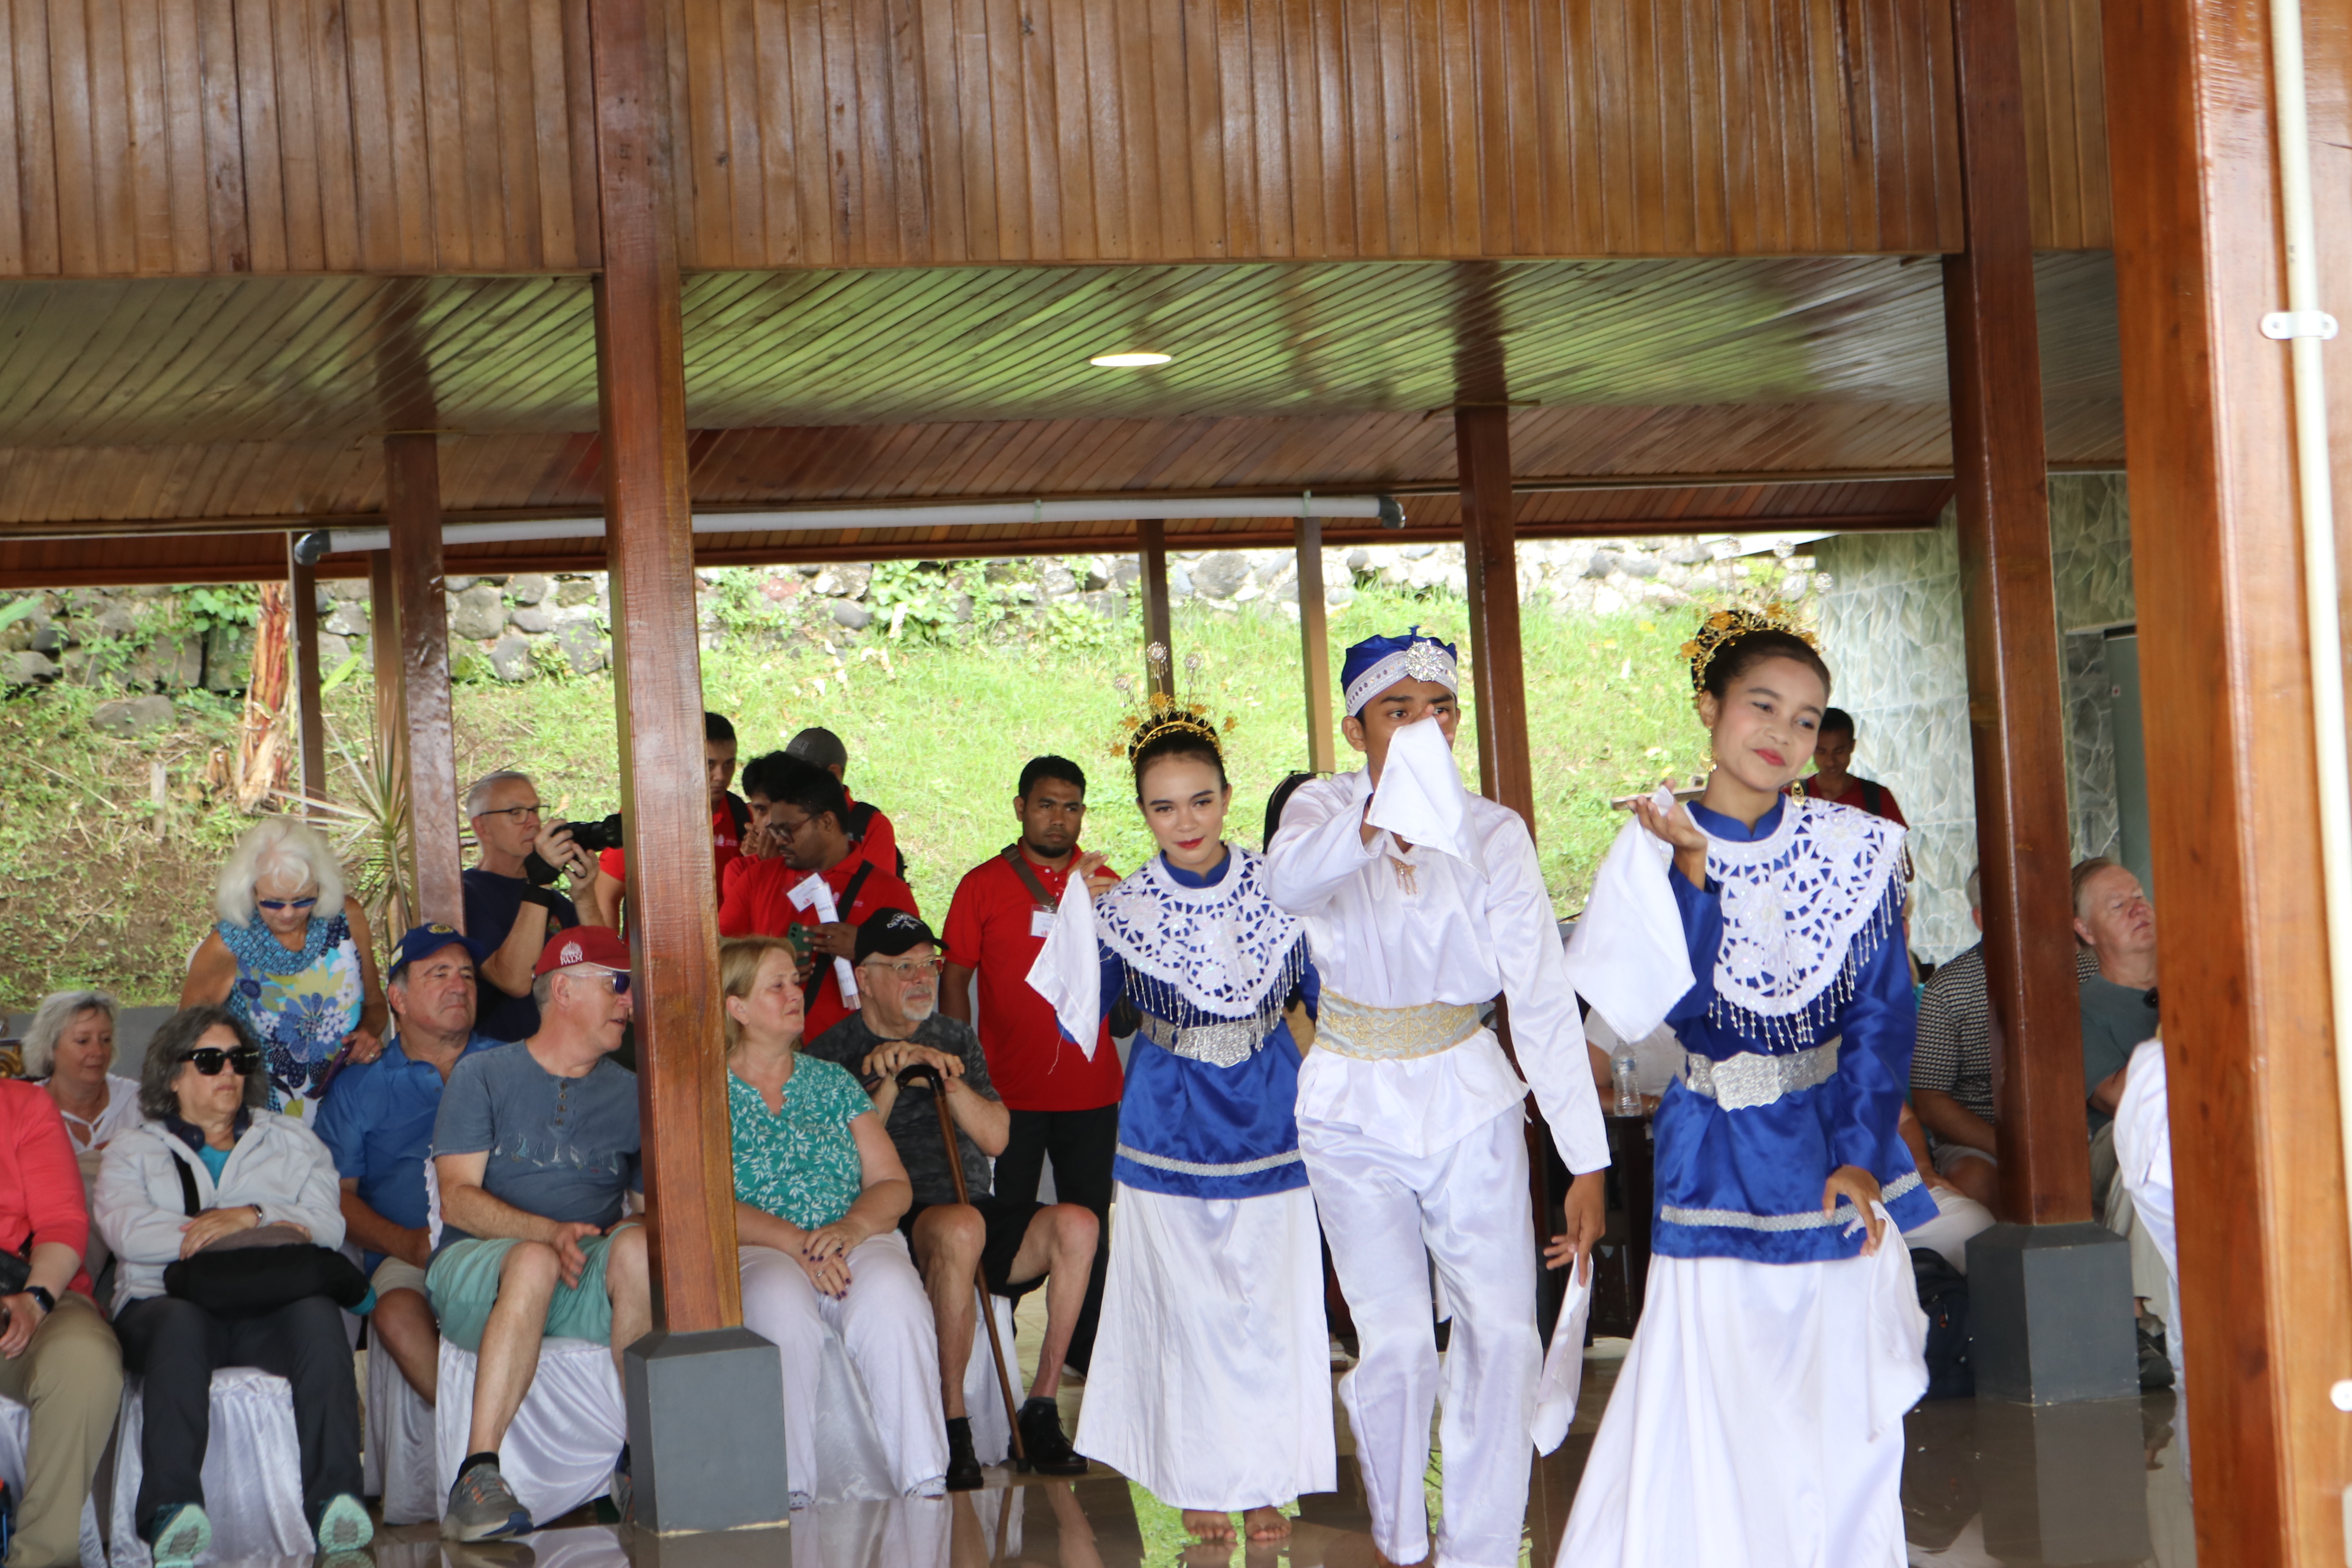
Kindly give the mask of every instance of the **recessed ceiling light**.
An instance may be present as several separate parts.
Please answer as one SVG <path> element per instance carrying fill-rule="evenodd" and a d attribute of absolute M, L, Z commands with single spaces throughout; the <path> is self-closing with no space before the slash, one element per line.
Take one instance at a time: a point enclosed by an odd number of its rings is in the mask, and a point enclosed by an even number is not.
<path fill-rule="evenodd" d="M 1132 368 L 1153 367 L 1171 363 L 1172 356 L 1169 353 L 1147 351 L 1107 353 L 1091 357 L 1088 363 L 1097 367 L 1114 368 Z"/>

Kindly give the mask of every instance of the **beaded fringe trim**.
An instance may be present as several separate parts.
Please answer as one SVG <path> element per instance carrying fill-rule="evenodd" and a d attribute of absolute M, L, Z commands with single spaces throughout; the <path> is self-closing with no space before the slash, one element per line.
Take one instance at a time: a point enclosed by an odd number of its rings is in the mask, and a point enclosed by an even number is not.
<path fill-rule="evenodd" d="M 1777 1051 L 1805 1049 L 1838 1029 L 1845 1007 L 1855 993 L 1862 971 L 1899 926 L 1905 892 L 1900 879 L 1889 879 L 1887 889 L 1867 922 L 1854 934 L 1836 977 L 1822 993 L 1791 1015 L 1765 1016 L 1729 1001 L 1718 991 L 1710 1003 L 1706 1016 L 1711 1023 L 1746 1037 L 1762 1041 Z"/>

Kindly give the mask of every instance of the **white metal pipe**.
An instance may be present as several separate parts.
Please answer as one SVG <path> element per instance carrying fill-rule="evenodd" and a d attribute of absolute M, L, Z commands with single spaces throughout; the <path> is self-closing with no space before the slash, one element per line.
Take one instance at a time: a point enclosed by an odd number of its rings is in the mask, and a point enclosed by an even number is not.
<path fill-rule="evenodd" d="M 2307 118 L 2304 30 L 2299 0 L 2270 0 L 2276 122 L 2289 321 L 2264 322 L 2265 333 L 2288 337 L 2315 738 L 2322 876 L 2345 1175 L 2352 1185 L 2352 762 L 2347 761 L 2342 636 L 2322 344 L 2334 331 L 2320 305 Z"/>
<path fill-rule="evenodd" d="M 1322 497 L 1309 493 L 1293 497 L 1048 500 L 727 513 L 696 513 L 692 525 L 696 533 L 737 533 L 862 528 L 1006 525 L 1205 518 L 1381 518 L 1385 499 L 1376 496 Z M 445 545 L 603 537 L 605 524 L 602 516 L 524 521 L 446 524 L 442 531 Z M 325 553 L 389 549 L 388 528 L 331 529 Z M 1094 548 L 1102 542 L 1073 540 L 1073 548 Z"/>

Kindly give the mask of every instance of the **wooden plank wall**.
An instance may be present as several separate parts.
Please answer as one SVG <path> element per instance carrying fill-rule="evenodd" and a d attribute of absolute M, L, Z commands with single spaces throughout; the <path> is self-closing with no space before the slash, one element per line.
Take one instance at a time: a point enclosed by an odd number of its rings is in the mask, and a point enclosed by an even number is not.
<path fill-rule="evenodd" d="M 1948 0 L 667 0 L 682 258 L 692 268 L 932 265 L 987 261 L 1937 252 L 1958 244 Z M 256 271 L 494 272 L 585 269 L 596 263 L 584 0 L 0 0 L 0 276 L 130 276 Z M 2103 247 L 2108 226 L 2096 0 L 2023 0 L 2037 246 Z"/>

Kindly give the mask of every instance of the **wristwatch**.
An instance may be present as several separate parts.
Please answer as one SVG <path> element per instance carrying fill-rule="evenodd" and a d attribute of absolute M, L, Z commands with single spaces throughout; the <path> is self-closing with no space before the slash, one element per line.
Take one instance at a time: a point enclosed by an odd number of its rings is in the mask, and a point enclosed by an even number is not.
<path fill-rule="evenodd" d="M 56 1309 L 56 1301 L 52 1293 L 46 1288 L 37 1285 L 27 1285 L 22 1293 L 30 1297 L 39 1303 L 45 1315 L 53 1314 Z"/>

